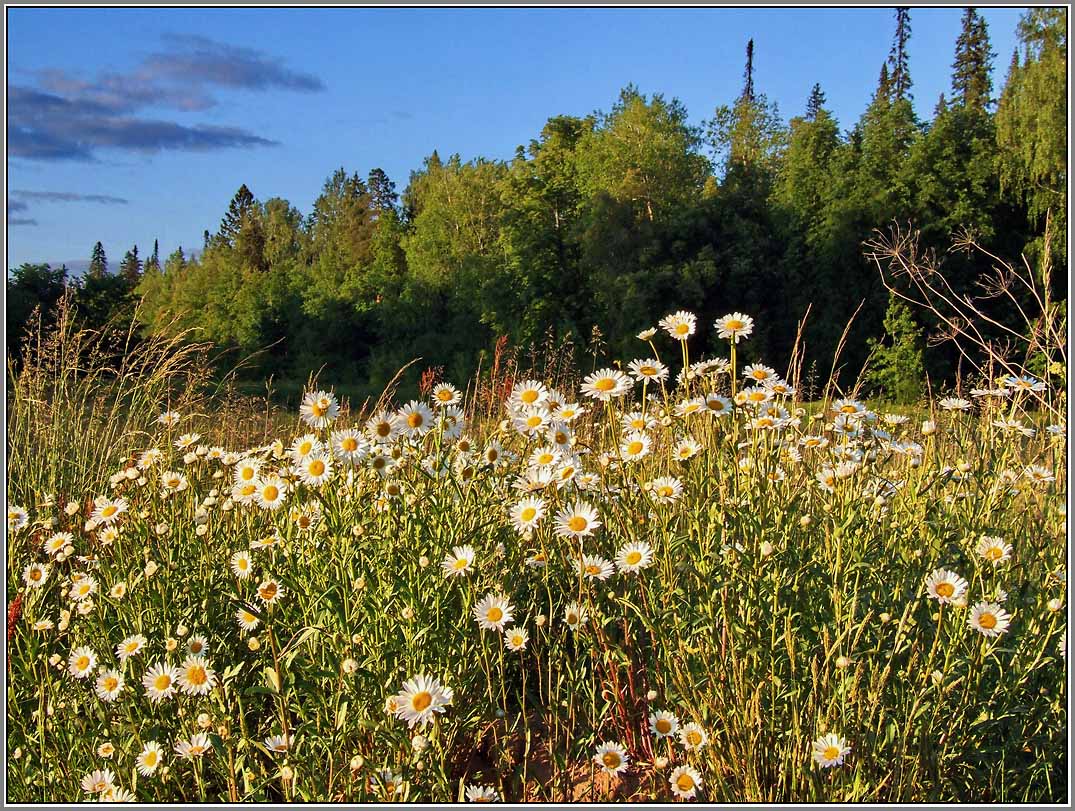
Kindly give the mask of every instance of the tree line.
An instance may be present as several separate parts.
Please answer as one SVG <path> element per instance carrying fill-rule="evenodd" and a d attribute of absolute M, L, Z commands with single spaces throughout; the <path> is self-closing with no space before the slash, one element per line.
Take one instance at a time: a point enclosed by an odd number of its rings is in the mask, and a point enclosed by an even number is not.
<path fill-rule="evenodd" d="M 923 336 L 937 325 L 894 301 L 861 247 L 873 231 L 897 220 L 920 229 L 923 248 L 944 256 L 943 273 L 956 290 L 969 293 L 993 260 L 978 254 L 947 251 L 964 229 L 998 256 L 1041 263 L 1044 250 L 1051 253 L 1057 300 L 1066 297 L 1066 11 L 1036 7 L 1023 16 L 1003 89 L 996 93 L 990 78 L 993 54 L 985 21 L 974 8 L 965 9 L 954 51 L 950 93 L 941 95 L 928 122 L 916 117 L 908 49 L 910 12 L 895 11 L 895 33 L 868 107 L 850 130 L 841 130 L 818 84 L 788 123 L 754 81 L 754 42 L 748 43 L 742 91 L 701 126 L 692 126 L 680 101 L 627 86 L 609 112 L 549 118 L 539 135 L 507 161 L 429 155 L 401 193 L 383 171 L 333 171 L 307 216 L 279 196 L 259 200 L 244 183 L 214 233 L 206 232 L 197 258 L 179 249 L 161 261 L 155 249 L 143 263 L 134 247 L 113 274 L 98 242 L 86 277 L 71 282 L 65 270 L 27 264 L 8 274 L 9 345 L 32 306 L 54 301 L 64 284 L 75 284 L 78 309 L 91 324 L 134 311 L 149 334 L 196 327 L 200 338 L 258 354 L 256 373 L 300 377 L 326 364 L 333 380 L 359 380 L 382 386 L 414 356 L 458 382 L 468 378 L 501 335 L 516 347 L 568 340 L 581 360 L 598 344 L 613 357 L 630 358 L 642 350 L 634 335 L 673 309 L 690 309 L 704 325 L 731 309 L 753 314 L 757 331 L 743 351 L 776 366 L 787 362 L 802 320 L 807 363 L 817 362 L 823 376 L 852 315 L 842 361 L 852 378 L 875 349 L 873 381 L 891 396 L 916 397 L 923 371 L 937 384 L 953 381 L 957 358 L 943 347 L 922 355 Z M 718 351 L 711 335 L 699 334 L 694 352 Z"/>

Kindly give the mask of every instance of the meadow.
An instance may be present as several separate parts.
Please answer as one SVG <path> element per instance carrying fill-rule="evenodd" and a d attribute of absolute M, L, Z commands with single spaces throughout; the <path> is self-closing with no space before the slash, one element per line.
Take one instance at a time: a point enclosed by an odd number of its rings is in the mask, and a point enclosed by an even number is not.
<path fill-rule="evenodd" d="M 1066 660 L 1066 436 L 1064 391 L 1023 370 L 998 374 L 900 411 L 829 384 L 819 402 L 801 402 L 794 375 L 737 358 L 755 328 L 751 317 L 735 312 L 710 324 L 678 311 L 638 335 L 637 354 L 588 371 L 493 368 L 468 383 L 424 378 L 420 399 L 352 404 L 335 394 L 329 371 L 310 384 L 297 415 L 204 387 L 204 348 L 177 338 L 107 343 L 60 321 L 9 375 L 7 513 L 7 786 L 11 801 L 592 801 L 823 802 L 910 801 L 1063 802 L 1068 800 Z M 724 357 L 692 358 L 689 339 L 705 329 L 723 339 Z"/>

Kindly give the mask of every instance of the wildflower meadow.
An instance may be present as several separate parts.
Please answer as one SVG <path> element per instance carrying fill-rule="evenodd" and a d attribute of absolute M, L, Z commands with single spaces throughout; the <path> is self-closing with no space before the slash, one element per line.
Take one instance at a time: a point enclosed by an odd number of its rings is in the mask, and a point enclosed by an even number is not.
<path fill-rule="evenodd" d="M 822 397 L 804 401 L 794 375 L 739 358 L 755 327 L 750 314 L 732 313 L 708 323 L 680 310 L 637 335 L 637 356 L 544 376 L 539 369 L 459 381 L 427 380 L 420 397 L 354 405 L 336 394 L 330 368 L 310 384 L 297 413 L 259 413 L 201 386 L 196 348 L 173 339 L 105 346 L 59 324 L 9 379 L 7 511 L 7 780 L 8 800 L 186 802 L 338 801 L 1059 802 L 1067 797 L 1066 401 L 1063 387 L 1020 368 L 897 410 L 827 385 Z M 692 357 L 689 339 L 704 330 L 720 338 L 722 356 Z"/>

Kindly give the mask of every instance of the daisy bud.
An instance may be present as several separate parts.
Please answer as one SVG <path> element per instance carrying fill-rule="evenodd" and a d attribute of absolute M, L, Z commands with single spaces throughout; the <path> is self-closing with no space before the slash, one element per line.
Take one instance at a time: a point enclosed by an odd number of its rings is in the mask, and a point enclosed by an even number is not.
<path fill-rule="evenodd" d="M 543 627 L 547 620 L 546 616 L 543 614 L 539 614 L 535 619 L 535 625 L 538 627 Z"/>
<path fill-rule="evenodd" d="M 78 512 L 80 508 L 77 502 L 72 501 L 67 503 L 64 509 L 66 515 L 70 516 L 74 516 Z"/>
<path fill-rule="evenodd" d="M 222 511 L 227 512 L 231 511 L 234 507 L 234 504 L 231 498 L 227 498 L 222 504 L 221 507 Z"/>
<path fill-rule="evenodd" d="M 891 616 L 888 612 L 883 612 L 878 616 L 882 624 L 886 624 L 891 620 Z"/>
<path fill-rule="evenodd" d="M 419 558 L 419 566 L 422 568 L 426 568 L 429 566 L 430 562 L 429 558 L 424 555 Z"/>
<path fill-rule="evenodd" d="M 166 641 L 166 650 L 169 652 L 175 651 L 178 646 L 178 641 L 174 638 L 169 637 Z"/>
<path fill-rule="evenodd" d="M 1059 612 L 1062 608 L 1063 604 L 1061 599 L 1057 598 L 1053 598 L 1047 603 L 1047 607 L 1049 611 L 1054 612 Z"/>
<path fill-rule="evenodd" d="M 214 471 L 212 475 L 213 480 L 214 479 L 218 479 L 223 478 L 223 471 L 219 470 Z"/>
<path fill-rule="evenodd" d="M 827 722 L 821 721 L 818 726 L 818 730 L 820 734 L 824 734 L 828 732 Z"/>
<path fill-rule="evenodd" d="M 168 527 L 167 523 L 162 522 L 155 525 L 155 531 L 158 536 L 164 536 L 168 531 Z"/>
<path fill-rule="evenodd" d="M 196 527 L 195 532 L 198 537 L 205 536 L 208 532 L 208 528 L 206 524 L 201 524 Z"/>
<path fill-rule="evenodd" d="M 69 544 L 63 548 L 63 553 L 65 557 L 69 557 L 74 554 L 74 547 Z"/>
<path fill-rule="evenodd" d="M 140 476 L 139 472 L 136 468 L 132 467 L 128 467 L 125 472 L 125 477 L 129 480 L 136 480 Z"/>
<path fill-rule="evenodd" d="M 648 691 L 646 696 L 647 700 L 651 702 L 656 700 L 658 696 L 657 692 L 653 690 Z"/>
<path fill-rule="evenodd" d="M 198 715 L 196 721 L 197 725 L 202 729 L 207 729 L 212 726 L 212 720 L 208 714 L 203 712 Z"/>
<path fill-rule="evenodd" d="M 416 734 L 412 739 L 411 744 L 415 752 L 421 752 L 428 748 L 428 740 L 423 734 Z"/>
<path fill-rule="evenodd" d="M 52 654 L 49 658 L 49 664 L 54 667 L 62 661 L 62 657 L 58 654 Z"/>
<path fill-rule="evenodd" d="M 294 770 L 289 766 L 286 765 L 281 768 L 280 772 L 280 776 L 282 780 L 289 781 L 294 778 Z"/>
<path fill-rule="evenodd" d="M 966 608 L 967 602 L 966 595 L 960 595 L 951 601 L 952 605 L 957 608 Z"/>
<path fill-rule="evenodd" d="M 835 664 L 838 669 L 845 669 L 849 667 L 851 663 L 851 661 L 848 657 L 844 656 L 839 656 L 836 661 Z"/>
<path fill-rule="evenodd" d="M 802 516 L 799 521 L 800 526 L 803 528 L 809 527 L 812 523 L 812 517 L 808 514 Z"/>
<path fill-rule="evenodd" d="M 654 759 L 654 769 L 663 769 L 667 767 L 668 763 L 668 757 L 661 756 Z"/>
<path fill-rule="evenodd" d="M 150 561 L 146 563 L 144 570 L 145 575 L 147 578 L 155 574 L 159 567 L 155 561 Z"/>
<path fill-rule="evenodd" d="M 887 502 L 883 496 L 879 495 L 874 498 L 874 506 L 880 508 L 885 506 Z"/>
<path fill-rule="evenodd" d="M 141 477 L 136 480 L 136 484 L 140 487 L 144 487 L 149 482 L 145 477 Z"/>
<path fill-rule="evenodd" d="M 21 747 L 17 747 L 12 754 L 14 760 L 19 760 L 22 756 L 22 751 Z"/>
<path fill-rule="evenodd" d="M 972 465 L 965 461 L 959 461 L 956 466 L 958 471 L 965 474 L 972 470 Z"/>
<path fill-rule="evenodd" d="M 921 431 L 924 436 L 930 436 L 936 432 L 936 425 L 934 421 L 930 420 L 927 420 L 922 422 Z"/>
<path fill-rule="evenodd" d="M 931 680 L 934 686 L 940 686 L 943 681 L 943 676 L 942 672 L 938 670 L 934 670 L 931 675 Z"/>
<path fill-rule="evenodd" d="M 251 637 L 247 643 L 248 649 L 251 651 L 256 651 L 260 649 L 260 640 L 256 637 Z"/>
<path fill-rule="evenodd" d="M 423 771 L 426 767 L 425 761 L 418 761 L 415 765 L 416 771 Z"/>
<path fill-rule="evenodd" d="M 760 546 L 759 552 L 763 557 L 767 557 L 772 554 L 773 550 L 772 544 L 768 542 L 763 542 Z"/>
<path fill-rule="evenodd" d="M 346 658 L 342 664 L 342 669 L 345 674 L 352 674 L 356 672 L 359 666 L 357 661 L 352 658 Z"/>
<path fill-rule="evenodd" d="M 363 766 L 365 761 L 363 757 L 358 754 L 351 759 L 350 764 L 350 768 L 352 771 L 356 771 L 360 770 Z"/>
<path fill-rule="evenodd" d="M 217 727 L 217 733 L 222 739 L 227 740 L 230 736 L 229 730 L 226 724 L 222 724 Z"/>
<path fill-rule="evenodd" d="M 402 615 L 403 619 L 408 620 L 413 619 L 414 615 L 413 609 L 409 606 L 405 606 L 402 611 Z"/>

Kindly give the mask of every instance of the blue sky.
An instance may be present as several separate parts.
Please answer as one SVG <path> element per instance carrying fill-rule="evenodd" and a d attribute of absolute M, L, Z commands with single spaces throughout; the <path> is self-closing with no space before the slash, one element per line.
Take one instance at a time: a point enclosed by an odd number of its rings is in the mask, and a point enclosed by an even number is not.
<path fill-rule="evenodd" d="M 326 177 L 338 166 L 364 174 L 379 165 L 403 191 L 409 176 L 435 148 L 442 155 L 510 159 L 517 145 L 529 143 L 550 116 L 607 110 L 630 81 L 646 94 L 658 92 L 682 100 L 695 124 L 740 93 L 746 41 L 755 38 L 755 87 L 777 103 L 784 119 L 801 113 L 812 84 L 819 81 L 842 128 L 850 128 L 865 109 L 891 44 L 894 25 L 892 8 L 710 9 L 440 9 L 8 8 L 8 267 L 27 261 L 86 262 L 95 241 L 102 240 L 113 269 L 133 242 L 145 256 L 159 238 L 162 258 L 178 246 L 199 248 L 203 229 L 215 231 L 231 197 L 242 182 L 261 200 L 280 195 L 307 214 Z M 929 119 L 940 92 L 947 92 L 961 8 L 914 8 L 911 13 L 910 66 L 917 112 Z M 1015 42 L 1018 8 L 982 8 L 995 52 L 994 85 L 999 92 Z"/>

